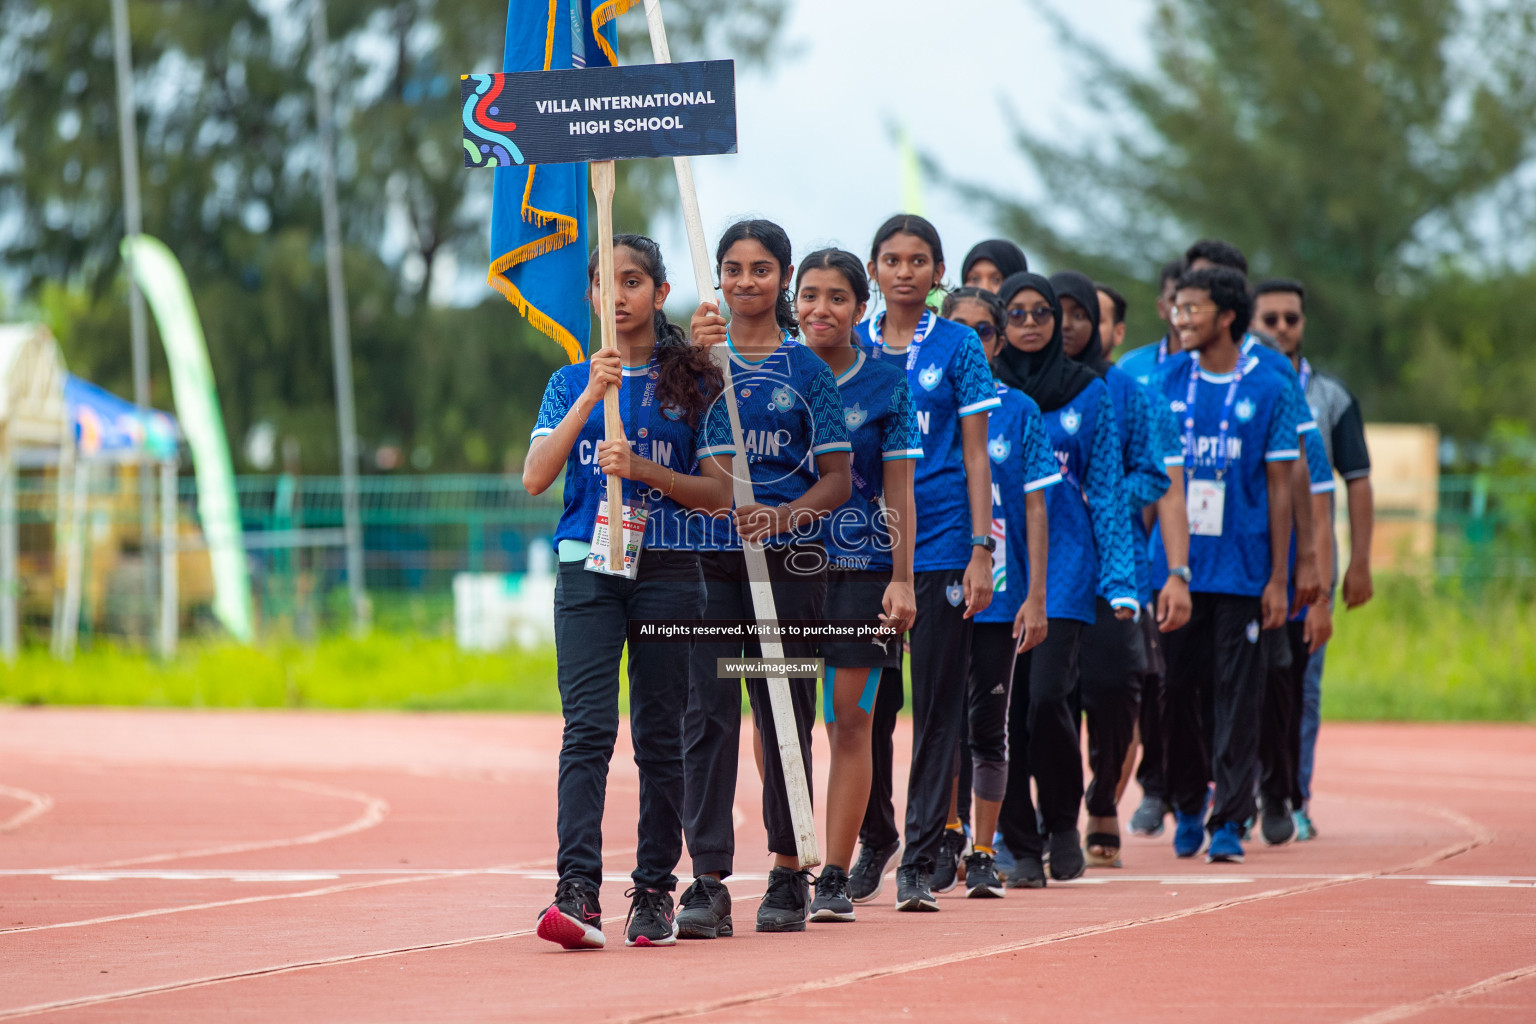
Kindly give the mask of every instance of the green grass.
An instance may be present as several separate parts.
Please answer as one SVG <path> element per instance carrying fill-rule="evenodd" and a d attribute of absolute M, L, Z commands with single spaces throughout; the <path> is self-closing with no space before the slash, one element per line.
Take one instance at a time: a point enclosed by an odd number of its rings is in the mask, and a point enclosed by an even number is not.
<path fill-rule="evenodd" d="M 451 637 L 418 635 L 407 629 L 379 630 L 365 640 L 331 636 L 311 645 L 273 641 L 254 649 L 227 643 L 187 644 L 178 659 L 166 665 L 135 650 L 100 645 L 66 664 L 52 660 L 44 649 L 28 649 L 13 667 L 0 667 L 0 701 L 25 704 L 93 704 L 174 707 L 284 707 L 559 712 L 553 650 L 474 654 L 457 651 Z M 1475 595 L 1449 588 L 1427 589 L 1412 580 L 1382 578 L 1375 601 L 1363 609 L 1338 614 L 1324 682 L 1324 717 L 1337 720 L 1449 721 L 1453 720 L 1536 721 L 1536 594 L 1490 591 Z"/>
<path fill-rule="evenodd" d="M 228 643 L 188 645 L 176 660 L 165 664 L 134 650 L 101 646 L 67 663 L 54 661 L 45 650 L 27 650 L 14 666 L 0 669 L 0 701 L 28 704 L 95 704 L 176 707 L 301 707 L 353 709 L 560 711 L 553 649 L 482 654 L 458 651 L 451 637 L 423 637 L 377 632 L 364 641 L 332 636 L 312 645 L 277 643 L 251 649 Z"/>
<path fill-rule="evenodd" d="M 1344 720 L 1444 721 L 1468 720 L 1536 722 L 1536 597 L 1496 586 L 1474 596 L 1453 587 L 1427 588 L 1410 579 L 1388 577 L 1379 580 L 1376 598 L 1362 609 L 1336 613 L 1336 637 L 1329 647 L 1323 685 L 1323 717 Z"/>

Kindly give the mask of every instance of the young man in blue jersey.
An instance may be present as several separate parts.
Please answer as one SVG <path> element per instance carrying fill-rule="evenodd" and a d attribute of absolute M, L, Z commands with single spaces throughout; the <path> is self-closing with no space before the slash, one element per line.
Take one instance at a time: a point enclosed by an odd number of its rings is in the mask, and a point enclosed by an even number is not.
<path fill-rule="evenodd" d="M 1173 319 L 1184 353 L 1166 367 L 1159 388 L 1179 419 L 1188 498 L 1192 615 L 1188 626 L 1168 636 L 1165 720 L 1169 786 L 1178 821 L 1174 842 L 1177 856 L 1195 856 L 1210 831 L 1209 862 L 1242 861 L 1242 826 L 1252 815 L 1266 662 L 1259 643 L 1262 630 L 1280 628 L 1286 620 L 1291 508 L 1291 463 L 1298 457 L 1297 426 L 1286 400 L 1287 381 L 1273 370 L 1243 359 L 1240 346 L 1252 306 L 1244 276 L 1224 267 L 1189 271 L 1179 282 Z M 1215 778 L 1214 805 L 1206 820 L 1207 778 Z"/>
<path fill-rule="evenodd" d="M 1170 354 L 1178 352 L 1176 335 L 1172 328 L 1171 319 L 1172 303 L 1178 280 L 1186 269 L 1185 261 L 1181 258 L 1164 263 L 1160 272 L 1157 306 L 1159 317 L 1167 326 L 1164 336 L 1156 342 L 1124 352 L 1118 357 L 1117 364 L 1141 385 L 1149 386 L 1157 368 Z"/>
<path fill-rule="evenodd" d="M 1373 527 L 1373 498 L 1370 480 L 1370 460 L 1359 403 L 1339 379 L 1314 369 L 1302 350 L 1306 322 L 1304 285 L 1298 281 L 1274 278 L 1255 285 L 1255 322 L 1275 340 L 1277 349 L 1295 366 L 1330 462 L 1345 481 L 1350 531 L 1350 561 L 1343 575 L 1343 595 L 1347 608 L 1360 607 L 1372 597 L 1370 550 Z M 1320 688 L 1326 649 L 1325 633 L 1331 632 L 1333 591 L 1338 582 L 1337 572 L 1329 574 L 1323 594 L 1310 609 L 1305 622 L 1288 624 L 1293 658 L 1293 683 L 1297 687 L 1300 711 L 1290 741 L 1290 762 L 1296 770 L 1292 797 L 1297 840 L 1306 841 L 1317 835 L 1310 816 L 1311 779 L 1320 714 Z M 1325 518 L 1327 532 L 1323 543 L 1334 549 L 1331 506 Z"/>

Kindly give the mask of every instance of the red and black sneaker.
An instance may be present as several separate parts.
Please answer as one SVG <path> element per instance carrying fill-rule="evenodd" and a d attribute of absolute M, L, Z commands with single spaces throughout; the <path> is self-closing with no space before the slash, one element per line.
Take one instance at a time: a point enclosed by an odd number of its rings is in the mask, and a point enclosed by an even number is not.
<path fill-rule="evenodd" d="M 678 926 L 675 918 L 673 898 L 670 893 L 653 888 L 636 886 L 625 894 L 633 899 L 626 926 L 626 946 L 675 946 L 678 936 Z"/>
<path fill-rule="evenodd" d="M 558 884 L 554 901 L 540 916 L 536 932 L 539 938 L 556 943 L 568 950 L 605 948 L 605 938 L 601 929 L 601 914 L 597 892 L 580 879 L 567 879 Z"/>

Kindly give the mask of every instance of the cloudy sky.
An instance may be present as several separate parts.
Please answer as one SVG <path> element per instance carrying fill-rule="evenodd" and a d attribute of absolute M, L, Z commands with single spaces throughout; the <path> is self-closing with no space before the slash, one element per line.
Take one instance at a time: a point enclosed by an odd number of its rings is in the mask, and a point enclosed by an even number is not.
<path fill-rule="evenodd" d="M 1003 102 L 1010 102 L 1037 131 L 1062 131 L 1074 118 L 1081 129 L 1083 108 L 1076 98 L 1077 63 L 1059 55 L 1053 33 L 1026 0 L 794 0 L 784 31 L 784 56 L 767 72 L 741 72 L 738 79 L 739 154 L 695 159 L 702 215 L 711 241 L 727 224 L 749 213 L 775 219 L 789 231 L 798 256 L 830 243 L 865 254 L 875 227 L 902 206 L 901 162 L 889 126 L 901 122 L 917 150 L 935 156 L 951 173 L 1024 194 L 1034 187 L 1028 169 L 1010 144 Z M 1056 0 L 1043 0 L 1094 30 L 1100 44 L 1136 67 L 1150 60 L 1145 31 L 1152 4 L 1145 0 Z M 982 211 L 970 209 L 941 186 L 924 183 L 925 214 L 938 225 L 955 272 L 968 246 L 992 234 Z M 693 292 L 681 222 L 655 226 L 667 252 L 678 297 Z"/>

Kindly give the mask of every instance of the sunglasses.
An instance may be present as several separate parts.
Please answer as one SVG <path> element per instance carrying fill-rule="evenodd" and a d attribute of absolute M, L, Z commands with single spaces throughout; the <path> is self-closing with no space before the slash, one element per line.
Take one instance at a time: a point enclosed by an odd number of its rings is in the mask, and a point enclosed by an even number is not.
<path fill-rule="evenodd" d="M 1283 314 L 1273 313 L 1264 314 L 1260 320 L 1266 327 L 1275 328 L 1283 317 L 1287 326 L 1294 327 L 1302 320 L 1302 314 L 1295 312 L 1287 312 Z"/>
<path fill-rule="evenodd" d="M 973 329 L 983 343 L 989 343 L 996 337 L 997 331 L 993 323 L 986 320 L 975 325 Z"/>
<path fill-rule="evenodd" d="M 1014 325 L 1022 325 L 1032 319 L 1035 323 L 1043 324 L 1054 319 L 1054 312 L 1050 306 L 1042 304 L 1031 309 L 1014 308 L 1007 311 L 1008 318 Z"/>
<path fill-rule="evenodd" d="M 1172 307 L 1172 319 L 1193 320 L 1199 313 L 1210 310 L 1220 310 L 1219 306 L 1213 304 L 1205 305 L 1190 303 Z"/>

